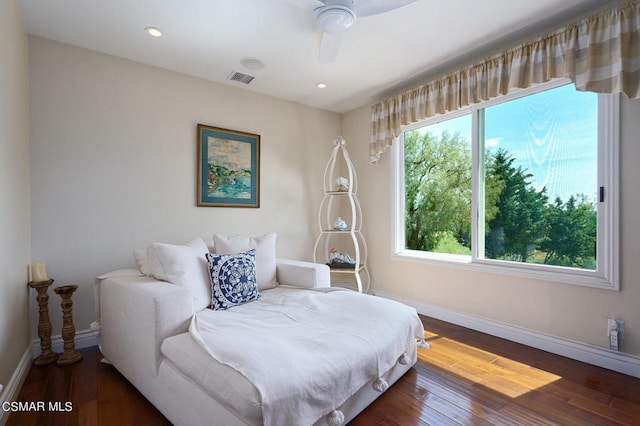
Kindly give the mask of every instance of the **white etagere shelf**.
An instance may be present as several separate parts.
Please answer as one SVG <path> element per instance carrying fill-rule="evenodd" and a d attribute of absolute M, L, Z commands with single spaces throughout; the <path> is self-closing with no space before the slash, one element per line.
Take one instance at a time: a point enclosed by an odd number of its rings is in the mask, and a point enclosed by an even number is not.
<path fill-rule="evenodd" d="M 346 141 L 340 136 L 333 142 L 334 146 L 324 172 L 323 184 L 324 196 L 319 209 L 318 217 L 320 232 L 314 247 L 314 261 L 328 264 L 331 269 L 332 285 L 351 287 L 351 283 L 344 280 L 352 277 L 358 292 L 368 292 L 370 285 L 370 277 L 367 267 L 367 260 L 368 252 L 366 242 L 362 234 L 362 211 L 357 196 L 357 177 L 346 147 Z M 340 172 L 345 173 L 346 177 L 337 174 Z"/>

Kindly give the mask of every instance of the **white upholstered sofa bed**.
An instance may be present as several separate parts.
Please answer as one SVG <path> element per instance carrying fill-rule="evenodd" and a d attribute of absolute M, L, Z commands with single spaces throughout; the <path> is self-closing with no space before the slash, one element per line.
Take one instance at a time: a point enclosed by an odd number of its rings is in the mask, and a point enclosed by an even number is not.
<path fill-rule="evenodd" d="M 175 425 L 345 425 L 416 363 L 417 344 L 424 342 L 422 325 L 414 309 L 386 299 L 330 287 L 329 268 L 325 265 L 275 258 L 275 233 L 257 238 L 214 236 L 214 250 L 200 239 L 181 245 L 155 243 L 146 250 L 136 251 L 139 269 L 121 270 L 103 275 L 96 280 L 98 325 L 103 356 Z"/>

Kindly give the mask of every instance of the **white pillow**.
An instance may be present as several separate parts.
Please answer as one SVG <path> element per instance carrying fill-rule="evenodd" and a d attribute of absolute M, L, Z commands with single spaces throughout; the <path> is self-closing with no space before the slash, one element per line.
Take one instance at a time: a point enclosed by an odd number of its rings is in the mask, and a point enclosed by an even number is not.
<path fill-rule="evenodd" d="M 213 237 L 216 254 L 234 254 L 246 252 L 255 248 L 256 264 L 256 277 L 258 290 L 260 291 L 276 287 L 278 284 L 276 278 L 276 233 L 272 232 L 258 237 L 253 238 L 239 235 L 227 237 L 216 234 Z"/>
<path fill-rule="evenodd" d="M 202 239 L 198 238 L 184 245 L 178 245 L 162 243 L 154 243 L 147 251 L 149 258 L 152 252 L 158 262 L 151 262 L 153 277 L 183 287 L 192 293 L 194 311 L 197 312 L 211 305 L 212 300 L 207 262 L 205 256 L 208 251 L 207 246 Z"/>
<path fill-rule="evenodd" d="M 154 251 L 153 250 L 153 246 L 150 246 L 145 249 L 138 249 L 134 250 L 133 255 L 136 265 L 142 274 L 149 276 L 153 276 L 153 269 L 157 270 L 159 267 L 157 264 L 158 261 Z M 204 242 L 206 243 L 209 253 L 214 253 L 214 244 L 213 239 L 209 239 Z"/>
<path fill-rule="evenodd" d="M 133 251 L 133 255 L 137 266 L 141 273 L 145 275 L 152 275 L 151 270 L 148 263 L 147 256 L 147 249 L 138 249 Z"/>
<path fill-rule="evenodd" d="M 210 239 L 204 240 L 204 241 L 208 248 L 208 251 L 211 253 L 215 253 L 214 246 L 214 242 L 212 238 Z"/>

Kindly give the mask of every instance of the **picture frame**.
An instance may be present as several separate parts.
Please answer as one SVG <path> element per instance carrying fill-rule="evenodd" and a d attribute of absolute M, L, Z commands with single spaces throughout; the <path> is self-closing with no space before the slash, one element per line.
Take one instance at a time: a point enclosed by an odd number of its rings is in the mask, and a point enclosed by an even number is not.
<path fill-rule="evenodd" d="M 256 134 L 216 127 L 198 123 L 197 150 L 197 207 L 240 207 L 259 208 L 260 204 L 260 135 Z"/>

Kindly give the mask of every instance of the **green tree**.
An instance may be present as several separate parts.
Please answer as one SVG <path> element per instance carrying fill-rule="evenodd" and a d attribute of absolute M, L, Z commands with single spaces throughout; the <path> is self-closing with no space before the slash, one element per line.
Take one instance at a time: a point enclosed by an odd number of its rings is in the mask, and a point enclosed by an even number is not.
<path fill-rule="evenodd" d="M 565 204 L 559 197 L 549 206 L 546 189 L 536 190 L 532 183 L 533 175 L 520 166 L 514 167 L 515 158 L 506 150 L 501 149 L 492 154 L 487 154 L 484 186 L 485 257 L 527 262 L 533 253 L 537 253 L 533 261 L 562 266 L 594 268 L 597 221 L 595 205 L 584 196 L 572 196 Z M 429 133 L 423 134 L 416 131 L 405 133 L 405 201 L 406 247 L 410 249 L 457 254 L 470 254 L 471 214 L 471 150 L 468 142 L 458 134 L 442 133 L 439 140 Z"/>
<path fill-rule="evenodd" d="M 548 199 L 545 188 L 537 192 L 531 183 L 532 175 L 520 166 L 516 168 L 513 164 L 515 160 L 505 149 L 499 149 L 491 160 L 487 168 L 487 178 L 494 182 L 502 182 L 502 189 L 499 194 L 496 204 L 495 217 L 488 221 L 485 240 L 485 254 L 488 258 L 503 259 L 526 262 L 529 256 L 534 250 L 536 242 L 541 237 L 544 226 L 543 217 Z"/>
<path fill-rule="evenodd" d="M 458 133 L 452 134 L 444 132 L 439 140 L 429 133 L 421 134 L 415 131 L 405 133 L 405 202 L 406 246 L 411 249 L 427 251 L 432 251 L 437 247 L 440 240 L 446 236 L 452 236 L 459 242 L 470 248 L 471 212 L 471 151 L 469 142 Z"/>
<path fill-rule="evenodd" d="M 485 236 L 489 234 L 490 230 L 490 222 L 495 218 L 499 211 L 498 203 L 506 182 L 497 174 L 490 172 L 485 174 L 484 179 L 484 212 L 485 232 Z M 495 161 L 495 155 L 489 152 L 484 156 L 486 156 L 485 160 L 486 164 L 493 164 Z"/>
<path fill-rule="evenodd" d="M 548 206 L 545 212 L 545 231 L 538 248 L 545 253 L 544 263 L 562 266 L 578 267 L 594 269 L 597 232 L 597 214 L 595 204 L 589 201 L 585 195 L 571 196 L 567 202 L 563 203 L 561 199 L 557 197 L 554 204 Z"/>

